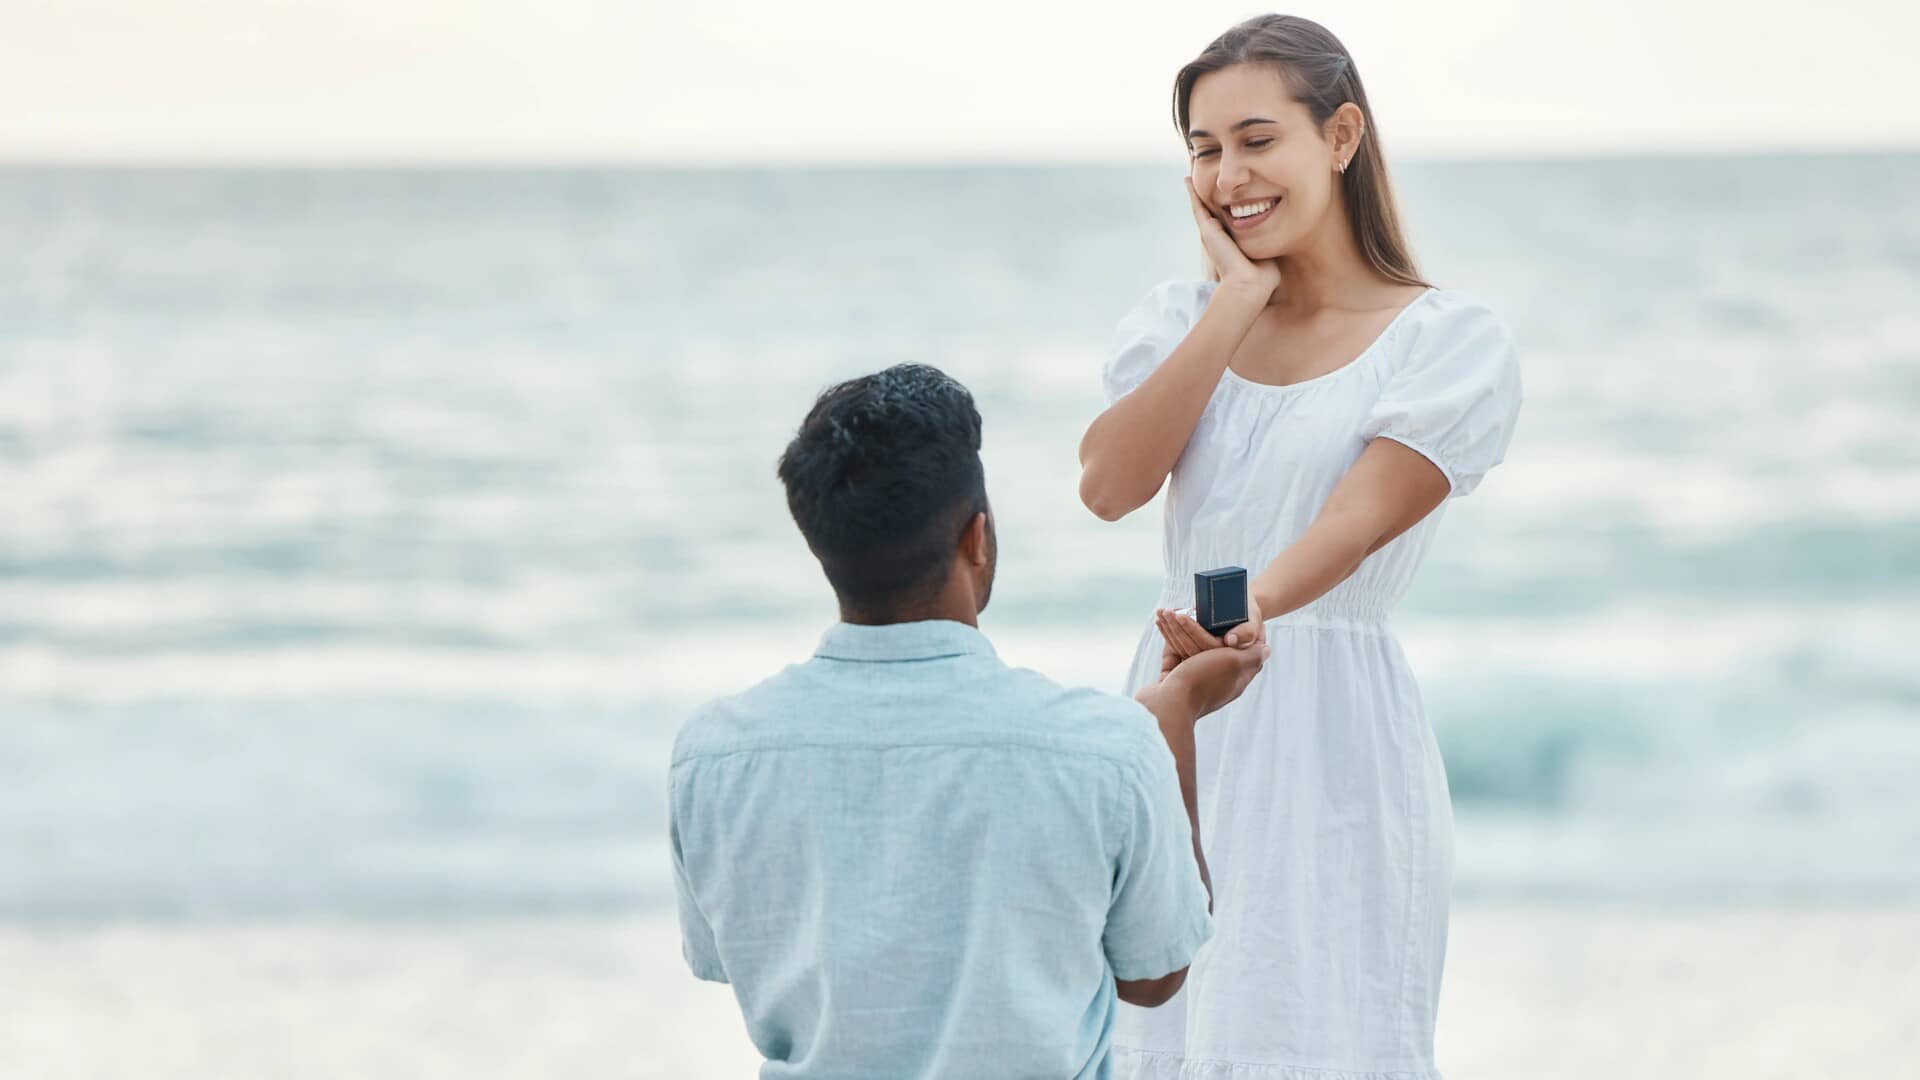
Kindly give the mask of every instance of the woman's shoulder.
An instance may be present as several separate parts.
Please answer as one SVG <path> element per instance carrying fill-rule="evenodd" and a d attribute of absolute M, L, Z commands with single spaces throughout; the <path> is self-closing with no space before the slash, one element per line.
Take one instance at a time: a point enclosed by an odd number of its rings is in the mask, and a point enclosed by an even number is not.
<path fill-rule="evenodd" d="M 1504 386 L 1518 381 L 1518 351 L 1506 324 L 1493 307 L 1473 295 L 1458 290 L 1434 288 L 1425 293 L 1404 313 L 1397 337 L 1390 349 L 1390 368 L 1401 390 L 1425 393 L 1441 386 Z"/>
<path fill-rule="evenodd" d="M 1195 323 L 1209 300 L 1216 286 L 1215 282 L 1204 280 L 1171 279 L 1157 284 L 1138 302 L 1130 316 L 1135 319 L 1148 319 L 1164 324 L 1175 326 L 1184 331 Z"/>
<path fill-rule="evenodd" d="M 1429 339 L 1457 334 L 1468 335 L 1496 332 L 1503 337 L 1507 335 L 1506 325 L 1494 308 L 1474 294 L 1455 289 L 1431 287 L 1414 301 L 1407 313 L 1409 322 L 1421 328 Z"/>
<path fill-rule="evenodd" d="M 1394 327 L 1396 339 L 1388 350 L 1396 369 L 1419 366 L 1435 357 L 1462 351 L 1512 354 L 1514 348 L 1512 336 L 1505 322 L 1493 307 L 1473 294 L 1455 289 L 1429 288 L 1406 309 Z"/>

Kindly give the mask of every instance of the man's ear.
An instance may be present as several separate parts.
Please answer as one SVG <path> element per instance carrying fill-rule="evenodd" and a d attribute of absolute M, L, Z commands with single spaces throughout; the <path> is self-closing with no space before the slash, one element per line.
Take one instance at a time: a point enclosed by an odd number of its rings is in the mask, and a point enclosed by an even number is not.
<path fill-rule="evenodd" d="M 959 554 L 969 565 L 977 567 L 985 566 L 989 559 L 987 514 L 984 510 L 971 516 L 964 527 L 959 540 Z"/>

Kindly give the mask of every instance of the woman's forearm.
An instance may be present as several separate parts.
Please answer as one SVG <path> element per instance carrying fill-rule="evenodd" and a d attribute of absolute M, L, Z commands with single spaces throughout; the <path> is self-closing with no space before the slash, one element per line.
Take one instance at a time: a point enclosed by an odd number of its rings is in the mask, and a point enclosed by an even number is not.
<path fill-rule="evenodd" d="M 1219 380 L 1267 300 L 1255 290 L 1224 283 L 1217 288 L 1198 322 L 1171 355 L 1144 383 L 1098 416 L 1085 433 L 1078 453 L 1083 470 L 1079 493 L 1084 504 L 1103 520 L 1116 520 L 1152 499 L 1179 458 Z"/>
<path fill-rule="evenodd" d="M 1432 512 L 1447 496 L 1450 485 L 1445 475 L 1421 453 L 1391 439 L 1375 438 L 1339 482 L 1309 529 L 1256 575 L 1248 587 L 1264 619 L 1294 611 L 1319 598 L 1352 575 L 1369 555 L 1390 543 Z"/>
<path fill-rule="evenodd" d="M 1323 513 L 1296 542 L 1288 546 L 1254 577 L 1248 586 L 1263 618 L 1271 618 L 1294 611 L 1320 598 L 1353 574 L 1375 546 L 1380 531 L 1360 515 Z"/>

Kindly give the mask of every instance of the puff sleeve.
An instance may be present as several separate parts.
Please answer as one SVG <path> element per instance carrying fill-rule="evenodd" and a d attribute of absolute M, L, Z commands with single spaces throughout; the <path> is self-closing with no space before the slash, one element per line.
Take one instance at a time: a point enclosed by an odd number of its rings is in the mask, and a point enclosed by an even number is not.
<path fill-rule="evenodd" d="M 1144 382 L 1181 342 L 1197 320 L 1205 304 L 1207 287 L 1190 282 L 1170 281 L 1157 286 L 1121 319 L 1114 333 L 1103 374 L 1103 384 L 1108 404 L 1113 404 Z"/>
<path fill-rule="evenodd" d="M 1448 479 L 1451 498 L 1470 494 L 1488 471 L 1501 462 L 1510 443 L 1522 399 L 1520 375 L 1515 348 L 1505 326 L 1493 312 L 1475 303 L 1458 303 L 1423 327 L 1370 413 L 1362 433 L 1368 439 L 1386 437 L 1410 447 L 1433 462 Z"/>

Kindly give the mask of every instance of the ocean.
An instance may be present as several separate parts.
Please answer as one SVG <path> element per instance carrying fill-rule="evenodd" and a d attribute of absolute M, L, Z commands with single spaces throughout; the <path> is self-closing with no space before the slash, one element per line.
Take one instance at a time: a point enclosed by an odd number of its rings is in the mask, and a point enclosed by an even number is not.
<path fill-rule="evenodd" d="M 1158 503 L 1110 525 L 1078 506 L 1074 445 L 1100 404 L 1099 373 L 1112 324 L 1156 282 L 1197 272 L 1178 161 L 1164 166 L 740 170 L 0 169 L 0 914 L 0 927 L 660 915 L 672 904 L 663 844 L 665 755 L 688 710 L 807 656 L 835 607 L 787 514 L 772 464 L 815 393 L 835 380 L 907 360 L 939 364 L 976 392 L 1001 543 L 1000 580 L 982 625 L 1006 657 L 1071 682 L 1115 688 L 1158 589 Z M 1457 804 L 1458 895 L 1471 902 L 1702 905 L 1920 903 L 1920 460 L 1920 154 L 1404 164 L 1396 176 L 1417 252 L 1436 283 L 1475 294 L 1502 314 L 1520 345 L 1528 399 L 1507 462 L 1450 515 L 1396 626 L 1422 684 Z"/>

